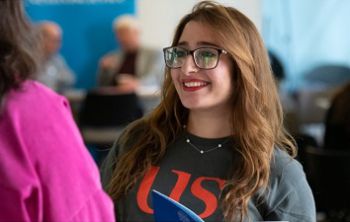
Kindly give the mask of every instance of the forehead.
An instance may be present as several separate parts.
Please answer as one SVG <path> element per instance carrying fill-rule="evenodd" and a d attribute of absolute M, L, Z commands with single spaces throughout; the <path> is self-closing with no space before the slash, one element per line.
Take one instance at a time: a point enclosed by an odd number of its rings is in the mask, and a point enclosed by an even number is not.
<path fill-rule="evenodd" d="M 210 43 L 214 45 L 219 45 L 215 34 L 211 28 L 207 25 L 203 23 L 195 21 L 191 21 L 186 24 L 184 29 L 181 35 L 179 40 L 179 44 L 182 45 L 194 46 L 203 45 L 203 43 Z"/>

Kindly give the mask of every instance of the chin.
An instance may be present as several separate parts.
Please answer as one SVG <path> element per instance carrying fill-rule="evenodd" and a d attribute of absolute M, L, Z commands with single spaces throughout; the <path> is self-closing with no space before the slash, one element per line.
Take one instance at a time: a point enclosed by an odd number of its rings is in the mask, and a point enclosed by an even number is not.
<path fill-rule="evenodd" d="M 200 104 L 196 103 L 184 102 L 182 103 L 184 107 L 190 110 L 197 110 L 206 109 L 206 106 L 204 106 Z"/>

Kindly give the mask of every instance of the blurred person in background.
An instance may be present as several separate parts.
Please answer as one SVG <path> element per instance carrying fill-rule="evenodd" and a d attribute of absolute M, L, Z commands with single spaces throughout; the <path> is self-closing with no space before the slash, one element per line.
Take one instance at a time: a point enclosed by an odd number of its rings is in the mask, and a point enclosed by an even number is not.
<path fill-rule="evenodd" d="M 326 149 L 339 150 L 346 150 L 350 151 L 350 82 L 343 87 L 341 89 L 335 96 L 332 101 L 329 109 L 327 112 L 325 123 L 324 148 Z"/>
<path fill-rule="evenodd" d="M 117 218 L 123 221 L 153 221 L 153 211 L 150 205 L 150 190 L 155 189 L 186 205 L 206 221 L 287 221 L 310 222 L 316 221 L 316 210 L 312 192 L 308 184 L 302 166 L 295 160 L 296 150 L 294 141 L 285 130 L 283 123 L 283 115 L 277 89 L 270 66 L 265 46 L 255 26 L 247 17 L 237 10 L 211 1 L 202 1 L 193 8 L 192 12 L 184 16 L 177 26 L 171 46 L 163 49 L 166 66 L 161 102 L 150 114 L 130 124 L 114 145 L 102 167 L 103 184 L 114 200 Z"/>
<path fill-rule="evenodd" d="M 55 221 L 59 222 L 68 221 L 115 221 L 112 202 L 102 189 L 98 169 L 83 143 L 82 139 L 72 117 L 68 102 L 62 97 L 40 83 L 29 79 L 36 70 L 40 50 L 38 45 L 35 41 L 37 32 L 33 31 L 25 16 L 22 1 L 12 0 L 0 0 L 0 7 L 0 161 L 0 221 Z"/>
<path fill-rule="evenodd" d="M 62 30 L 60 26 L 56 23 L 51 21 L 43 21 L 38 24 L 38 29 L 41 34 L 42 42 L 42 48 L 44 56 L 44 60 L 42 65 L 37 76 L 37 80 L 49 87 L 57 92 L 61 93 L 65 90 L 70 88 L 74 86 L 75 80 L 75 75 L 69 67 L 66 62 L 64 58 L 59 52 L 62 42 Z"/>
<path fill-rule="evenodd" d="M 115 34 L 115 37 L 120 46 L 120 50 L 113 51 L 102 57 L 99 63 L 98 80 L 98 84 L 100 87 L 113 86 L 122 91 L 134 91 L 143 86 L 146 87 L 153 87 L 159 90 L 162 79 L 163 64 L 161 51 L 156 50 L 142 46 L 140 40 L 141 31 L 139 22 L 136 18 L 129 15 L 124 15 L 116 18 L 113 22 L 113 30 Z"/>
<path fill-rule="evenodd" d="M 285 89 L 282 86 L 286 78 L 285 69 L 283 64 L 281 60 L 275 53 L 270 50 L 268 50 L 268 54 L 272 72 L 273 75 L 276 83 L 279 94 L 279 95 L 285 118 L 284 119 L 284 123 L 288 132 L 294 136 L 295 136 L 300 133 L 299 132 L 299 121 L 297 115 L 297 104 L 296 100 L 293 95 L 292 95 Z"/>

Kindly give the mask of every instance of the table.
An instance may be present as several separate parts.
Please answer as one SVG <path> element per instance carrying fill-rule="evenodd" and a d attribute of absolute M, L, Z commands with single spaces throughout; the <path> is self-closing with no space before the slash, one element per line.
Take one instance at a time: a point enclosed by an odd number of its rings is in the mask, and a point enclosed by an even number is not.
<path fill-rule="evenodd" d="M 145 114 L 149 113 L 150 112 L 159 104 L 161 97 L 160 90 L 158 90 L 158 87 L 150 86 L 141 86 L 136 92 L 136 93 L 139 97 Z M 65 91 L 64 91 L 63 95 L 67 98 L 70 103 L 72 110 L 74 118 L 77 120 L 79 111 L 87 93 L 87 89 L 70 89 Z M 119 93 L 116 91 L 111 87 L 107 87 L 100 90 L 104 91 L 106 93 Z"/>

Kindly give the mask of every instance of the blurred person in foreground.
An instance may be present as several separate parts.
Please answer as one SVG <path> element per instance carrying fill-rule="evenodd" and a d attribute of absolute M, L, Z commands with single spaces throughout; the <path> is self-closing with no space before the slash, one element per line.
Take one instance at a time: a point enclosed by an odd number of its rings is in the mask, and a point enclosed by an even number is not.
<path fill-rule="evenodd" d="M 57 92 L 62 93 L 66 90 L 73 87 L 75 80 L 75 75 L 69 67 L 66 62 L 64 58 L 59 52 L 62 42 L 62 30 L 60 26 L 56 23 L 51 21 L 43 21 L 38 24 L 38 29 L 41 35 L 42 40 L 43 60 L 43 65 L 39 68 L 39 72 L 36 79 Z"/>
<path fill-rule="evenodd" d="M 9 0 L 0 0 L 0 144 L 0 221 L 55 221 L 59 222 L 68 221 L 115 221 L 112 202 L 102 189 L 98 170 L 93 160 L 84 145 L 78 130 L 72 118 L 70 109 L 67 100 L 45 86 L 33 80 L 29 80 L 32 74 L 36 72 L 37 59 L 39 47 L 34 40 L 35 36 L 32 28 L 26 19 L 22 5 L 23 1 Z"/>
<path fill-rule="evenodd" d="M 140 40 L 140 26 L 139 22 L 136 18 L 129 15 L 124 15 L 116 18 L 113 22 L 113 30 L 115 34 L 115 38 L 119 43 L 121 50 L 113 51 L 102 57 L 99 63 L 98 80 L 98 86 L 103 87 L 112 86 L 123 92 L 135 91 L 140 87 L 152 87 L 156 90 L 159 89 L 162 79 L 163 64 L 161 51 L 156 50 L 142 46 Z"/>
<path fill-rule="evenodd" d="M 111 150 L 102 169 L 102 179 L 105 187 L 114 200 L 117 218 L 123 221 L 153 221 L 149 194 L 153 188 L 180 202 L 191 209 L 206 221 L 275 221 L 312 222 L 316 221 L 316 212 L 313 196 L 300 163 L 294 159 L 296 152 L 294 140 L 286 133 L 283 124 L 283 115 L 276 85 L 273 78 L 265 46 L 254 24 L 244 15 L 232 7 L 227 7 L 211 1 L 202 1 L 194 7 L 193 11 L 182 18 L 177 27 L 171 46 L 164 48 L 164 56 L 166 67 L 161 102 L 150 114 L 132 123 L 119 138 Z"/>

